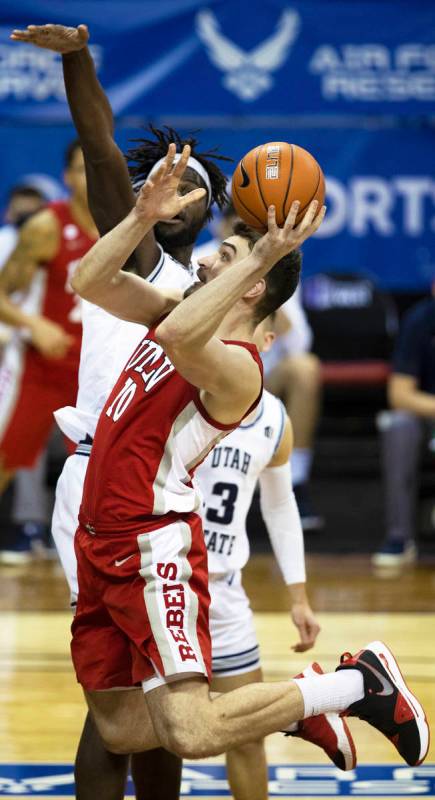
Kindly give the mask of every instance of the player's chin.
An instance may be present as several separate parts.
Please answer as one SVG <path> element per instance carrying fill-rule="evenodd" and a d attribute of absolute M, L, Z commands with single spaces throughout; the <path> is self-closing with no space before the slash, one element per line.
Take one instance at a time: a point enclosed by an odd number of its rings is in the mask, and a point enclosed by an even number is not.
<path fill-rule="evenodd" d="M 200 281 L 196 281 L 188 287 L 187 288 L 184 292 L 183 297 L 185 299 L 195 293 L 205 285 L 205 284 Z"/>

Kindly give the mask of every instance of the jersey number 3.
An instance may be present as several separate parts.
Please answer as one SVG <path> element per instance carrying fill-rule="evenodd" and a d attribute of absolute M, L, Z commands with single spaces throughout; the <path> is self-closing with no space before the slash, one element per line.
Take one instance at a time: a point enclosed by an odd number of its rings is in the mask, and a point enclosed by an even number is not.
<path fill-rule="evenodd" d="M 235 505 L 238 494 L 238 486 L 235 484 L 218 482 L 213 485 L 212 495 L 221 497 L 220 507 L 216 509 L 208 506 L 206 513 L 206 519 L 211 522 L 226 525 L 230 525 L 234 517 Z"/>

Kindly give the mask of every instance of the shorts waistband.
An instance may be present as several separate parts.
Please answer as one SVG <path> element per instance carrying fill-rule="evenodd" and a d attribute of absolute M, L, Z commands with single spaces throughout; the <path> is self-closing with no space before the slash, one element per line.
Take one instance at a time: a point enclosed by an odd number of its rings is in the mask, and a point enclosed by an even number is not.
<path fill-rule="evenodd" d="M 75 454 L 84 456 L 89 457 L 91 453 L 93 442 L 93 437 L 87 434 L 86 437 L 78 442 L 75 452 Z"/>

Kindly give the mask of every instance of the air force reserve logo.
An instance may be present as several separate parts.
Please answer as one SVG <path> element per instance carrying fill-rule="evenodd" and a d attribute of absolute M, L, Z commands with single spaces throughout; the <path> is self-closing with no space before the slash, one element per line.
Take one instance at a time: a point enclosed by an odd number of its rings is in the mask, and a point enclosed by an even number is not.
<path fill-rule="evenodd" d="M 282 66 L 289 56 L 290 50 L 299 32 L 300 26 L 300 17 L 297 11 L 287 8 L 283 12 L 277 23 L 275 31 L 266 39 L 250 52 L 246 52 L 221 32 L 220 25 L 214 13 L 209 10 L 200 11 L 196 17 L 196 29 L 199 37 L 204 44 L 211 62 L 225 73 L 222 81 L 225 88 L 232 92 L 245 102 L 255 101 L 259 96 L 271 89 L 274 84 L 272 74 Z"/>

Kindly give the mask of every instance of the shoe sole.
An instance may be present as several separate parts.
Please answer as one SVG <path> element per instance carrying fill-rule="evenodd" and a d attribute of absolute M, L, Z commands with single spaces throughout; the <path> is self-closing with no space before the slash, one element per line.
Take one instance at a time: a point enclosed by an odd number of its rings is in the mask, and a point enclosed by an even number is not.
<path fill-rule="evenodd" d="M 420 737 L 420 752 L 419 759 L 414 766 L 417 766 L 425 760 L 429 749 L 430 739 L 430 732 L 426 716 L 424 710 L 414 694 L 410 690 L 405 681 L 396 659 L 390 649 L 382 641 L 374 641 L 363 648 L 372 651 L 379 659 L 390 675 L 399 692 L 404 696 L 414 713 Z"/>
<path fill-rule="evenodd" d="M 345 764 L 344 771 L 353 770 L 356 766 L 357 761 L 355 748 L 352 736 L 346 722 L 336 714 L 326 714 L 326 718 L 328 723 L 335 733 L 337 740 L 337 748 L 343 755 Z"/>
<path fill-rule="evenodd" d="M 352 735 L 346 721 L 337 714 L 333 713 L 329 713 L 324 716 L 334 732 L 337 739 L 337 750 L 342 753 L 344 760 L 345 767 L 337 767 L 345 771 L 351 770 L 356 767 L 357 761 L 356 751 Z M 313 662 L 309 667 L 304 670 L 306 676 L 311 674 L 316 675 L 325 674 L 322 668 L 317 662 Z"/>

